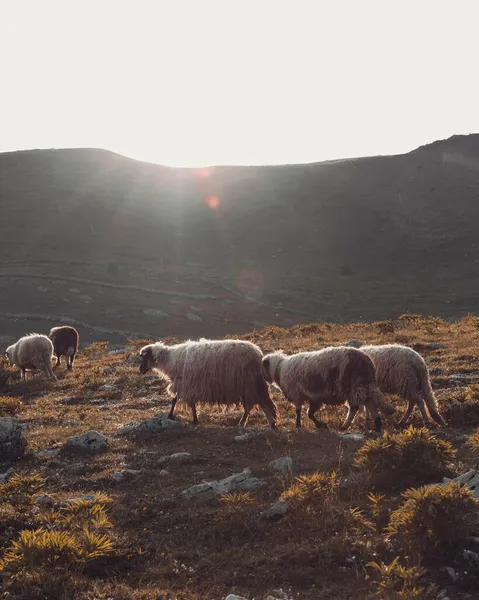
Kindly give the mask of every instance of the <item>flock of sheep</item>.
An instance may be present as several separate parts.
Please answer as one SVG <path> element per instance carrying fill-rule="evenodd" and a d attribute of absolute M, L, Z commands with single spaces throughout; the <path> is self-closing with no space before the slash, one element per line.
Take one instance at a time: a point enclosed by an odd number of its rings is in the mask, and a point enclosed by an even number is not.
<path fill-rule="evenodd" d="M 280 351 L 264 355 L 258 346 L 248 341 L 230 340 L 211 340 L 202 338 L 198 341 L 191 341 L 169 346 L 159 342 L 144 346 L 140 351 L 140 373 L 144 374 L 151 370 L 163 373 L 172 381 L 168 389 L 172 402 L 169 418 L 173 418 L 176 404 L 179 399 L 187 403 L 192 409 L 193 423 L 198 423 L 196 404 L 201 403 L 213 405 L 242 405 L 244 410 L 240 425 L 245 426 L 252 408 L 257 405 L 262 409 L 272 429 L 277 424 L 277 409 L 269 394 L 268 385 L 274 383 L 280 388 L 286 399 L 296 406 L 296 427 L 301 427 L 301 410 L 304 403 L 309 402 L 308 416 L 318 428 L 326 426 L 314 415 L 322 405 L 348 405 L 348 414 L 341 428 L 349 429 L 360 407 L 364 406 L 367 417 L 372 418 L 376 431 L 380 432 L 382 427 L 380 412 L 391 415 L 396 409 L 384 399 L 383 393 L 397 394 L 408 402 L 407 409 L 399 424 L 404 425 L 417 405 L 426 425 L 430 418 L 444 427 L 445 422 L 439 413 L 424 359 L 413 349 L 398 344 L 364 346 L 359 349 L 343 346 L 326 348 L 318 351 L 302 352 L 289 356 Z M 5 353 L 11 365 L 20 368 L 25 381 L 25 370 L 39 369 L 49 378 L 56 379 L 51 363 L 54 354 L 57 359 L 56 366 L 60 365 L 60 356 L 66 356 L 67 369 L 71 369 L 78 349 L 79 334 L 72 326 L 53 327 L 48 336 L 37 334 L 26 335 L 8 348 Z"/>

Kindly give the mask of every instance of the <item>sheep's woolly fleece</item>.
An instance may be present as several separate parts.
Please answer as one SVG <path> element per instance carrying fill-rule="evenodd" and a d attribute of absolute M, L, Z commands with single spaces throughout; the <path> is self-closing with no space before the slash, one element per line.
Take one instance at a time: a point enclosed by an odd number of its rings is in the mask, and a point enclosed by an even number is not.
<path fill-rule="evenodd" d="M 202 403 L 223 405 L 239 403 L 242 399 L 244 406 L 251 406 L 259 401 L 262 389 L 268 391 L 262 375 L 262 352 L 256 345 L 250 342 L 237 340 L 213 340 L 201 339 L 171 346 L 157 343 L 144 347 L 140 352 L 151 346 L 154 369 L 167 375 L 172 383 L 169 389 L 170 395 L 178 394 L 179 398 L 190 404 Z"/>
<path fill-rule="evenodd" d="M 53 355 L 53 345 L 50 339 L 46 336 L 42 334 L 36 334 L 32 333 L 20 338 L 16 343 L 8 347 L 6 351 L 11 365 L 19 367 L 22 371 L 29 370 L 39 369 L 47 376 L 56 379 L 51 366 L 51 362 Z"/>
<path fill-rule="evenodd" d="M 438 413 L 437 401 L 434 396 L 426 364 L 422 356 L 410 347 L 396 344 L 370 345 L 361 347 L 361 351 L 368 355 L 373 362 L 375 368 L 377 383 L 383 393 L 396 394 L 418 405 L 424 418 L 425 414 L 423 410 L 425 404 L 431 417 L 437 422 L 444 425 L 444 421 Z"/>

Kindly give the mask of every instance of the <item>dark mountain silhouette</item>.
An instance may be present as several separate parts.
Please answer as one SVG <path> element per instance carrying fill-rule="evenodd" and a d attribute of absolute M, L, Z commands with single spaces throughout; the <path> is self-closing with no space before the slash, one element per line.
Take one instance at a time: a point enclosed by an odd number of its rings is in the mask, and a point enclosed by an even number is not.
<path fill-rule="evenodd" d="M 79 323 L 88 339 L 119 338 L 129 332 L 156 336 L 214 336 L 247 331 L 264 323 L 284 326 L 307 321 L 379 319 L 395 316 L 407 311 L 452 316 L 479 309 L 479 134 L 438 141 L 406 154 L 273 167 L 214 167 L 207 170 L 171 168 L 135 161 L 111 152 L 93 149 L 37 150 L 0 154 L 0 335 L 14 336 L 32 329 L 43 331 L 62 320 L 72 319 Z"/>

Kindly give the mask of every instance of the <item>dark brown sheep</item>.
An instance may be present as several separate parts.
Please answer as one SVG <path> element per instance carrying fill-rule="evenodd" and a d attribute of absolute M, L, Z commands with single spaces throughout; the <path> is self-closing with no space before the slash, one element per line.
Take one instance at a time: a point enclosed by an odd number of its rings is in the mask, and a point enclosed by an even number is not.
<path fill-rule="evenodd" d="M 55 327 L 50 330 L 49 337 L 53 344 L 54 352 L 57 358 L 56 367 L 60 365 L 60 357 L 65 355 L 67 363 L 67 369 L 70 370 L 72 369 L 75 356 L 78 350 L 79 335 L 76 329 L 70 326 L 58 326 L 60 327 Z"/>

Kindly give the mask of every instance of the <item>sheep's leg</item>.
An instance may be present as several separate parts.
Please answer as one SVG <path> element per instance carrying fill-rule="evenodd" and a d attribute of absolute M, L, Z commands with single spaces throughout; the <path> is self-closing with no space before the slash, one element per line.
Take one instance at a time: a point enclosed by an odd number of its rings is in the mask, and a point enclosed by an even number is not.
<path fill-rule="evenodd" d="M 76 356 L 73 354 L 68 357 L 67 364 L 67 370 L 72 370 L 74 358 Z"/>
<path fill-rule="evenodd" d="M 178 397 L 176 394 L 172 399 L 171 407 L 170 411 L 168 415 L 168 419 L 173 420 L 174 418 L 174 411 L 177 403 Z"/>
<path fill-rule="evenodd" d="M 375 428 L 376 432 L 381 432 L 382 426 L 382 422 L 375 402 L 369 398 L 366 400 L 365 405 L 371 417 L 374 421 Z M 356 406 L 356 413 L 359 407 L 360 406 Z"/>
<path fill-rule="evenodd" d="M 21 369 L 21 376 L 23 381 L 26 382 L 26 369 L 22 368 Z"/>
<path fill-rule="evenodd" d="M 57 367 L 60 366 L 61 360 L 60 362 L 60 358 L 58 355 L 56 358 L 56 362 L 54 366 L 55 369 Z"/>
<path fill-rule="evenodd" d="M 355 405 L 351 406 L 352 405 L 348 404 L 348 413 L 346 419 L 343 424 L 342 424 L 340 429 L 343 430 L 347 430 L 351 425 L 359 409 L 359 405 Z"/>
<path fill-rule="evenodd" d="M 398 427 L 402 427 L 402 426 L 406 425 L 407 422 L 410 416 L 413 411 L 416 404 L 417 403 L 413 400 L 409 399 L 408 401 L 408 405 L 406 411 L 403 416 L 397 424 Z"/>
<path fill-rule="evenodd" d="M 301 428 L 301 416 L 302 404 L 298 406 L 296 406 L 296 427 L 297 429 Z"/>
<path fill-rule="evenodd" d="M 421 397 L 421 399 L 417 401 L 417 405 L 421 413 L 421 414 L 423 421 L 424 426 L 428 426 L 432 425 L 432 423 L 427 413 L 424 400 Z"/>
<path fill-rule="evenodd" d="M 245 406 L 243 415 L 239 423 L 240 428 L 241 427 L 245 427 L 250 414 L 251 408 Z"/>
<path fill-rule="evenodd" d="M 315 415 L 316 409 L 317 411 L 320 406 L 320 404 L 310 402 L 308 413 L 308 415 L 309 419 L 313 421 L 317 429 L 323 428 L 327 428 L 327 425 L 316 418 Z"/>
<path fill-rule="evenodd" d="M 50 379 L 57 380 L 57 378 L 53 371 L 51 364 L 52 363 L 48 363 L 42 370 L 42 371 L 46 377 Z"/>
<path fill-rule="evenodd" d="M 198 425 L 199 423 L 197 415 L 196 406 L 194 403 L 192 406 L 193 421 L 193 425 Z"/>

